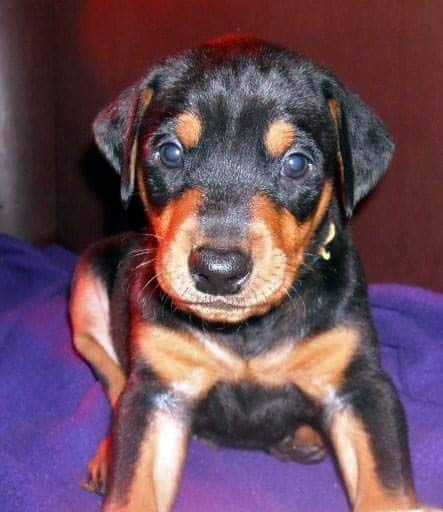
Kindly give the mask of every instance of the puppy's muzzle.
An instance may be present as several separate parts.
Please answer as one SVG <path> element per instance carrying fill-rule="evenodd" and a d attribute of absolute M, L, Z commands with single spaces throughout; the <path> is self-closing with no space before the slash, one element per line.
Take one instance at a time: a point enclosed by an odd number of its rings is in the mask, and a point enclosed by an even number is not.
<path fill-rule="evenodd" d="M 189 269 L 197 290 L 212 295 L 231 295 L 239 292 L 248 279 L 252 269 L 252 261 L 249 255 L 241 251 L 237 250 L 208 247 L 199 247 L 191 252 L 189 259 Z"/>

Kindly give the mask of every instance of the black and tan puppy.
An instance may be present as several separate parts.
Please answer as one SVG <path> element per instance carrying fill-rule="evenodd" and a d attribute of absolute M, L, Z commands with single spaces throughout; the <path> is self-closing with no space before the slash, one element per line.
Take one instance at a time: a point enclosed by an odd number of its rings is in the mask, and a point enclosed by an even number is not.
<path fill-rule="evenodd" d="M 88 488 L 106 491 L 104 511 L 169 511 L 173 506 L 190 436 L 194 434 L 218 444 L 264 450 L 281 457 L 310 462 L 324 456 L 323 439 L 334 449 L 354 511 L 417 510 L 403 410 L 394 388 L 380 366 L 377 341 L 368 306 L 365 280 L 346 224 L 357 202 L 373 188 L 387 168 L 393 149 L 392 140 L 377 117 L 327 71 L 286 50 L 253 39 L 228 37 L 162 62 L 102 112 L 93 124 L 97 144 L 121 176 L 121 195 L 127 203 L 137 187 L 150 224 L 149 234 L 126 234 L 98 243 L 80 258 L 74 280 L 71 311 L 75 345 L 101 379 L 115 412 L 111 437 L 104 439 L 89 467 Z"/>

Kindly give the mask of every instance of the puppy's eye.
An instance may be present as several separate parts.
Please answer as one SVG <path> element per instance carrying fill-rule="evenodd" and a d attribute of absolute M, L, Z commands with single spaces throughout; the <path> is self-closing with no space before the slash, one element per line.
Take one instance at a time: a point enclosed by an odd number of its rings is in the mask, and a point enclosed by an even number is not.
<path fill-rule="evenodd" d="M 174 169 L 179 168 L 183 166 L 183 153 L 182 149 L 179 145 L 169 142 L 162 145 L 159 150 L 159 157 L 163 165 L 169 168 Z"/>
<path fill-rule="evenodd" d="M 302 178 L 306 174 L 310 168 L 312 164 L 310 160 L 304 154 L 300 153 L 291 153 L 285 157 L 282 163 L 282 175 L 289 178 L 296 179 Z"/>

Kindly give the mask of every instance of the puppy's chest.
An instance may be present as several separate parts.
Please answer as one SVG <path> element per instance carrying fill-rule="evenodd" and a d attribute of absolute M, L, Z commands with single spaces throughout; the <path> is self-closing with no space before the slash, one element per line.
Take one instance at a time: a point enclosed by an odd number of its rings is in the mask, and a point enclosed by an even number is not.
<path fill-rule="evenodd" d="M 192 331 L 184 332 L 175 331 L 159 325 L 140 324 L 135 333 L 135 350 L 168 389 L 176 392 L 197 403 L 205 399 L 213 388 L 222 384 L 234 387 L 262 388 L 268 392 L 294 387 L 319 405 L 325 403 L 330 395 L 340 387 L 345 371 L 355 354 L 359 341 L 358 333 L 349 327 L 337 327 L 316 336 L 296 341 L 290 339 L 281 341 L 278 346 L 251 358 L 244 358 L 220 343 L 215 338 L 201 332 Z"/>

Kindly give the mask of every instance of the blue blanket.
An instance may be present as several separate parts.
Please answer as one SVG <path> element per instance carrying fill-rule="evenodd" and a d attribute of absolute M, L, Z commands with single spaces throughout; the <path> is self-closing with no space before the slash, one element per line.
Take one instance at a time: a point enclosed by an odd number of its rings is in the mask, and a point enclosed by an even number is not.
<path fill-rule="evenodd" d="M 110 411 L 100 385 L 84 362 L 77 356 L 72 347 L 67 312 L 69 285 L 75 259 L 73 255 L 56 246 L 42 251 L 3 235 L 0 241 L 0 508 L 2 512 L 86 512 L 99 510 L 101 498 L 80 488 L 88 460 L 107 429 Z M 370 289 L 371 302 L 382 345 L 383 364 L 394 380 L 406 409 L 410 428 L 410 440 L 418 494 L 422 501 L 443 506 L 443 296 L 419 289 L 394 285 L 377 285 Z M 347 510 L 345 494 L 330 458 L 315 467 L 280 462 L 262 453 L 211 449 L 196 441 L 191 445 L 180 493 L 175 510 L 179 512 L 284 512 L 295 510 L 318 512 Z"/>

